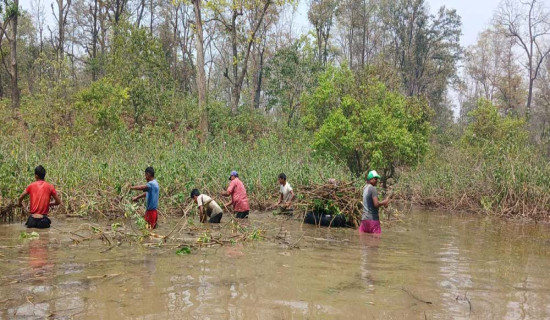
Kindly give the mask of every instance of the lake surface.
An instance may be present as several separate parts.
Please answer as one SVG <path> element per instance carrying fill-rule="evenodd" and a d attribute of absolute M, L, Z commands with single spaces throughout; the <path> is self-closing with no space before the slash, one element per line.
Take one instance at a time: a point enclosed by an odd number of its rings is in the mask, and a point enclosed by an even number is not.
<path fill-rule="evenodd" d="M 58 319 L 397 319 L 550 319 L 550 229 L 549 225 L 496 219 L 484 216 L 462 215 L 416 209 L 401 215 L 402 220 L 384 224 L 381 237 L 359 236 L 356 230 L 319 228 L 263 213 L 252 213 L 249 223 L 267 229 L 282 229 L 287 245 L 271 240 L 255 241 L 227 246 L 195 250 L 189 255 L 177 256 L 173 247 L 147 247 L 125 244 L 107 251 L 101 240 L 75 244 L 70 235 L 53 229 L 40 231 L 38 240 L 19 239 L 20 231 L 28 231 L 20 224 L 0 225 L 0 319 L 31 319 L 48 317 Z M 64 230 L 76 230 L 83 220 L 52 217 L 54 227 Z M 177 219 L 161 221 L 158 233 L 167 234 Z M 95 222 L 103 227 L 109 223 Z"/>

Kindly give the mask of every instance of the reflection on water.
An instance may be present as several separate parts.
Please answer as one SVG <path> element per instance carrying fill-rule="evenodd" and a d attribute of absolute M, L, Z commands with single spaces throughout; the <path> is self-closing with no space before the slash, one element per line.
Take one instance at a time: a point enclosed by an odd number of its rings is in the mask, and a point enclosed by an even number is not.
<path fill-rule="evenodd" d="M 434 212 L 413 211 L 402 223 L 383 226 L 382 236 L 359 235 L 356 230 L 320 229 L 293 221 L 284 221 L 262 214 L 253 215 L 250 221 L 267 229 L 279 229 L 282 223 L 293 243 L 301 238 L 299 248 L 293 249 L 268 241 L 257 241 L 242 245 L 204 250 L 185 256 L 178 256 L 169 248 L 145 248 L 127 245 L 101 253 L 105 248 L 99 243 L 73 244 L 69 236 L 50 230 L 41 230 L 37 240 L 18 240 L 22 225 L 0 225 L 0 319 L 73 318 L 111 319 L 116 318 L 227 319 L 326 319 L 343 318 L 496 319 L 550 318 L 550 281 L 546 275 L 549 268 L 550 227 L 543 225 L 498 220 L 485 217 L 452 215 Z M 76 229 L 78 222 L 56 221 L 60 229 Z"/>

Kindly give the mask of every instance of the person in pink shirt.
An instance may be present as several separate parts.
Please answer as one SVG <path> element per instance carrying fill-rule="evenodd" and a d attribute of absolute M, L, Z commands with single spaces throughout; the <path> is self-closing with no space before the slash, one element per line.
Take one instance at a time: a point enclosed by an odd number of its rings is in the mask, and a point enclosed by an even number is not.
<path fill-rule="evenodd" d="M 232 201 L 225 205 L 228 206 L 233 205 L 234 211 L 236 214 L 236 218 L 242 219 L 247 218 L 250 210 L 248 199 L 245 186 L 242 182 L 238 177 L 238 171 L 232 171 L 229 180 L 231 181 L 229 185 L 227 190 L 220 195 L 225 196 L 231 196 Z"/>

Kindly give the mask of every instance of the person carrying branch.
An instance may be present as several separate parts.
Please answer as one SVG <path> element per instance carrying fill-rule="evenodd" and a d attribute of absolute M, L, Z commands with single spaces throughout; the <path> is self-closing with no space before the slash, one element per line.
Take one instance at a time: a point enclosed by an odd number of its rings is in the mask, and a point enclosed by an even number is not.
<path fill-rule="evenodd" d="M 30 214 L 26 223 L 27 228 L 50 228 L 51 221 L 48 216 L 50 207 L 58 206 L 62 203 L 53 185 L 50 184 L 45 181 L 46 170 L 41 164 L 34 169 L 35 182 L 31 183 L 19 197 L 18 202 L 19 207 L 23 206 L 22 202 L 27 195 L 30 195 L 30 201 L 29 210 Z M 50 202 L 52 197 L 55 202 Z"/>
<path fill-rule="evenodd" d="M 376 186 L 380 178 L 377 172 L 373 170 L 368 173 L 367 178 L 367 183 L 363 190 L 363 207 L 362 220 L 359 229 L 359 233 L 364 233 L 381 234 L 381 228 L 379 218 L 379 207 L 387 207 L 390 201 L 389 197 L 382 201 L 379 201 Z"/>
<path fill-rule="evenodd" d="M 278 180 L 280 188 L 279 192 L 280 196 L 278 203 L 276 205 L 279 209 L 281 213 L 286 214 L 292 214 L 293 210 L 292 205 L 292 201 L 294 200 L 295 196 L 293 189 L 289 183 L 288 184 L 286 174 L 282 173 L 278 176 Z"/>
<path fill-rule="evenodd" d="M 232 200 L 228 203 L 224 205 L 227 207 L 233 204 L 234 211 L 236 214 L 236 218 L 243 219 L 248 218 L 250 208 L 245 186 L 239 178 L 237 171 L 231 171 L 229 179 L 230 183 L 226 191 L 221 193 L 222 196 L 231 196 Z"/>
<path fill-rule="evenodd" d="M 193 189 L 191 192 L 191 197 L 195 202 L 198 206 L 199 211 L 199 215 L 201 223 L 205 223 L 208 217 L 210 223 L 220 223 L 221 219 L 223 215 L 223 211 L 217 203 L 212 198 L 207 195 L 200 193 L 198 189 Z"/>
<path fill-rule="evenodd" d="M 146 197 L 146 212 L 144 218 L 148 225 L 147 227 L 154 230 L 157 226 L 158 208 L 159 190 L 159 186 L 157 181 L 155 178 L 155 171 L 153 167 L 147 167 L 145 170 L 145 180 L 148 182 L 144 185 L 133 186 L 129 189 L 132 190 L 143 191 L 143 194 L 140 195 L 133 198 L 133 201 L 137 201 L 142 198 Z"/>

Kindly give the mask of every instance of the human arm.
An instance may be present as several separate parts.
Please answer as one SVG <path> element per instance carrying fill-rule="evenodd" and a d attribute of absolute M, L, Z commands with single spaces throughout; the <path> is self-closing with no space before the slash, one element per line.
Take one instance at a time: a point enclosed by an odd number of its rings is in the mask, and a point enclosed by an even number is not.
<path fill-rule="evenodd" d="M 138 186 L 134 186 L 130 187 L 130 190 L 145 191 L 149 190 L 147 185 L 136 185 Z"/>
<path fill-rule="evenodd" d="M 149 188 L 147 184 L 143 185 L 138 185 L 130 187 L 130 190 L 143 191 L 144 193 L 138 196 L 132 198 L 133 201 L 137 201 L 142 198 L 146 197 L 146 193 L 144 192 L 148 191 L 148 187 Z"/>
<path fill-rule="evenodd" d="M 231 196 L 235 188 L 236 184 L 235 185 L 234 181 L 231 181 L 226 191 L 223 191 L 221 194 L 221 196 L 226 196 L 224 197 Z"/>
<path fill-rule="evenodd" d="M 205 223 L 206 221 L 206 216 L 204 210 L 204 206 L 202 205 L 198 207 L 199 214 L 199 218 L 201 223 Z"/>
<path fill-rule="evenodd" d="M 137 201 L 142 198 L 145 198 L 146 197 L 146 193 L 143 193 L 143 194 L 136 196 L 132 198 L 133 201 Z"/>
<path fill-rule="evenodd" d="M 24 198 L 29 194 L 26 189 L 19 197 L 18 200 L 18 206 L 21 207 L 23 206 L 22 201 L 23 203 Z"/>
<path fill-rule="evenodd" d="M 54 200 L 54 202 L 50 202 L 49 206 L 51 207 L 60 205 L 61 203 L 61 201 L 57 193 L 53 194 L 52 196 Z"/>
<path fill-rule="evenodd" d="M 283 199 L 283 195 L 284 194 L 280 193 L 279 201 L 277 202 L 276 206 L 278 206 L 282 203 Z"/>
<path fill-rule="evenodd" d="M 378 196 L 373 196 L 373 203 L 376 208 L 382 207 L 387 207 L 390 201 L 390 198 L 387 198 L 382 201 L 380 201 L 378 200 Z"/>
<path fill-rule="evenodd" d="M 371 197 L 372 199 L 372 203 L 375 208 L 378 208 L 383 206 L 387 206 L 389 202 L 389 198 L 384 199 L 386 200 L 380 201 L 378 197 L 378 193 L 376 187 L 370 185 L 364 189 L 364 197 L 366 202 L 367 197 Z"/>
<path fill-rule="evenodd" d="M 291 207 L 292 204 L 294 199 L 295 199 L 295 194 L 293 190 L 292 189 L 290 190 L 291 196 L 290 200 L 286 203 L 286 206 L 287 208 Z"/>

